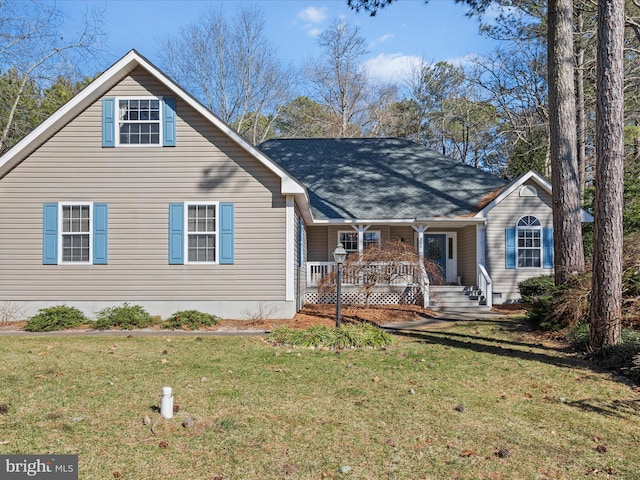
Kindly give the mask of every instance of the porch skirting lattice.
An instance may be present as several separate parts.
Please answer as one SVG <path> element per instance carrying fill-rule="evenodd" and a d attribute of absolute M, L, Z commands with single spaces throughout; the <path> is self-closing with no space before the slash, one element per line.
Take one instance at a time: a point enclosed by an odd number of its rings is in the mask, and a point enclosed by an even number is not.
<path fill-rule="evenodd" d="M 379 305 L 407 304 L 414 305 L 421 305 L 423 301 L 423 295 L 421 289 L 416 286 L 408 286 L 401 289 L 385 290 L 379 290 L 372 292 L 369 298 L 369 303 Z M 321 293 L 317 291 L 307 291 L 306 296 L 306 302 L 312 304 L 332 304 L 336 303 L 337 292 L 329 293 Z M 365 294 L 359 290 L 345 291 L 341 291 L 341 303 L 344 305 L 360 305 L 365 304 L 366 298 Z"/>

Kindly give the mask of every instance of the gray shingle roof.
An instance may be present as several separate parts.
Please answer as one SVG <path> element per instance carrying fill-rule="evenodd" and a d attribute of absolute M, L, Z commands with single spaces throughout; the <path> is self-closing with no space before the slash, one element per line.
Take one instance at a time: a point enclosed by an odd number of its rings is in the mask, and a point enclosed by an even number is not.
<path fill-rule="evenodd" d="M 270 140 L 258 146 L 261 150 L 303 184 L 309 192 L 312 210 L 316 219 L 402 219 L 467 216 L 475 213 L 491 199 L 495 193 L 506 185 L 506 181 L 487 172 L 476 169 L 407 140 L 386 138 L 369 138 L 365 139 L 284 139 Z"/>

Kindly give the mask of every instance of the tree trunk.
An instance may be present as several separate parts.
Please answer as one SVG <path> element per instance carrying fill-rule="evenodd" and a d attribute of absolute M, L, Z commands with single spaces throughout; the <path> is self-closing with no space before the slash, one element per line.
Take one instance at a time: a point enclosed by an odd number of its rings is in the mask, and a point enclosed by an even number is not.
<path fill-rule="evenodd" d="M 578 9 L 576 22 L 577 26 L 576 64 L 576 105 L 577 113 L 576 117 L 577 125 L 577 160 L 580 196 L 582 205 L 584 202 L 584 191 L 586 180 L 586 126 L 585 105 L 584 82 L 584 61 L 585 51 L 583 35 L 584 35 L 584 17 L 581 9 Z"/>
<path fill-rule="evenodd" d="M 574 92 L 573 7 L 572 0 L 548 0 L 548 46 L 550 141 L 554 235 L 555 281 L 557 285 L 566 284 L 570 276 L 584 272 L 584 259 L 582 239 L 581 204 L 577 159 L 576 108 Z"/>
<path fill-rule="evenodd" d="M 624 0 L 599 0 L 598 5 L 597 95 L 596 122 L 596 188 L 594 208 L 595 226 L 593 268 L 590 320 L 590 348 L 595 349 L 619 343 L 621 336 L 622 265 L 623 232 L 622 223 L 623 190 L 624 120 L 623 82 Z"/>

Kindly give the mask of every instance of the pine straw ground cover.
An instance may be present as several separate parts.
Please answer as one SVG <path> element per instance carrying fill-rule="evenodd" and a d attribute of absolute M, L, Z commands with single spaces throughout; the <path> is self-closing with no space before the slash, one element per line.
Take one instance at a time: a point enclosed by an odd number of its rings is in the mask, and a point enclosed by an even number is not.
<path fill-rule="evenodd" d="M 594 372 L 554 341 L 533 335 L 515 318 L 472 322 L 394 332 L 395 345 L 385 350 L 349 350 L 295 349 L 271 346 L 261 337 L 172 336 L 170 331 L 158 336 L 46 336 L 3 337 L 0 346 L 0 403 L 8 406 L 0 411 L 0 454 L 78 453 L 80 479 L 323 479 L 567 479 L 590 478 L 637 479 L 640 462 L 640 424 L 638 390 L 603 372 Z M 172 386 L 179 409 L 173 420 L 162 419 L 157 411 L 162 386 Z"/>

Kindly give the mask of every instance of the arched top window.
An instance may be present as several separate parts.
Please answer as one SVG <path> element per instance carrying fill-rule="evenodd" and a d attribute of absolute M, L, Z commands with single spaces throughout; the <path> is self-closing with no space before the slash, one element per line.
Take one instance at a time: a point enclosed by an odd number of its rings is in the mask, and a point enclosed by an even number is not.
<path fill-rule="evenodd" d="M 537 217 L 529 215 L 523 217 L 518 221 L 517 226 L 520 227 L 541 227 L 541 225 L 540 221 Z"/>
<path fill-rule="evenodd" d="M 517 252 L 517 256 L 518 268 L 541 268 L 542 260 L 542 228 L 540 220 L 534 216 L 529 215 L 521 217 L 516 226 Z"/>

